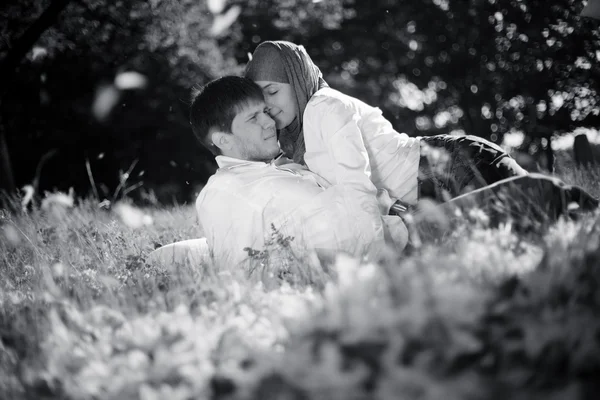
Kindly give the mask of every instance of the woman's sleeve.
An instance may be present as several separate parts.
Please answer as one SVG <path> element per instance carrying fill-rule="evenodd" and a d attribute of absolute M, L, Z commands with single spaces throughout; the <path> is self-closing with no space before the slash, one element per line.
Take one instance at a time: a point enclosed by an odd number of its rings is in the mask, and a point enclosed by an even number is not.
<path fill-rule="evenodd" d="M 364 196 L 364 202 L 371 205 L 376 204 L 380 215 L 387 215 L 393 202 L 385 189 L 378 190 L 371 181 L 371 169 L 369 156 L 363 139 L 363 135 L 359 126 L 360 116 L 351 106 L 337 99 L 330 98 L 314 106 L 310 111 L 311 128 L 316 130 L 326 147 L 328 155 L 335 165 L 335 184 L 342 184 L 353 188 L 359 196 Z"/>

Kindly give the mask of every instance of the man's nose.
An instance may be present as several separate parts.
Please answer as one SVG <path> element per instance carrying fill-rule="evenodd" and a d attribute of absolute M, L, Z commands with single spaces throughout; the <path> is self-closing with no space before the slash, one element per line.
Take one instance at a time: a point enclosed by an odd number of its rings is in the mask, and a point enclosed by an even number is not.
<path fill-rule="evenodd" d="M 270 116 L 266 114 L 262 114 L 261 120 L 261 124 L 263 127 L 263 128 L 267 129 L 272 127 L 275 126 L 275 122 Z"/>

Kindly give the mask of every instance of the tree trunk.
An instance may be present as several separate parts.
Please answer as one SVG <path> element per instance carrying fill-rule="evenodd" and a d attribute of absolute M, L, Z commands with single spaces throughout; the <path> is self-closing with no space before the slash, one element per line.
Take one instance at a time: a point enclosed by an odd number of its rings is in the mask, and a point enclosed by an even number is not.
<path fill-rule="evenodd" d="M 542 148 L 546 157 L 547 163 L 547 168 L 550 173 L 554 173 L 555 156 L 552 147 L 552 140 L 553 132 L 549 129 L 539 124 L 538 125 L 537 110 L 536 105 L 531 101 L 528 106 L 528 113 L 529 117 L 528 130 L 527 134 L 538 139 L 541 147 L 542 138 L 546 138 L 547 142 L 547 145 L 545 149 Z"/>
<path fill-rule="evenodd" d="M 555 158 L 554 151 L 552 148 L 552 135 L 548 134 L 550 135 L 545 136 L 547 140 L 547 146 L 545 150 L 547 160 L 548 164 L 548 170 L 552 175 L 555 171 Z"/>
<path fill-rule="evenodd" d="M 574 137 L 574 142 L 573 149 L 574 157 L 576 165 L 580 167 L 584 167 L 588 168 L 596 164 L 596 160 L 589 141 L 587 135 L 583 133 L 584 134 L 579 134 Z"/>
<path fill-rule="evenodd" d="M 52 0 L 49 6 L 42 13 L 39 17 L 13 44 L 0 64 L 0 115 L 4 114 L 3 105 L 5 96 L 12 91 L 18 66 L 23 58 L 43 33 L 56 22 L 60 14 L 72 0 Z M 6 122 L 0 117 L 0 188 L 4 187 L 9 193 L 16 191 L 9 151 L 5 135 Z"/>
<path fill-rule="evenodd" d="M 0 167 L 0 171 L 3 172 L 0 176 L 0 188 L 5 188 L 7 192 L 11 193 L 15 191 L 15 185 L 10 158 L 6 141 L 4 131 L 0 125 L 0 161 L 1 159 Z"/>
<path fill-rule="evenodd" d="M 43 33 L 56 22 L 60 14 L 70 2 L 70 0 L 53 0 L 48 7 L 30 27 L 15 41 L 0 65 L 0 79 L 2 79 L 2 98 L 7 91 L 10 84 L 19 64 L 23 58 Z"/>

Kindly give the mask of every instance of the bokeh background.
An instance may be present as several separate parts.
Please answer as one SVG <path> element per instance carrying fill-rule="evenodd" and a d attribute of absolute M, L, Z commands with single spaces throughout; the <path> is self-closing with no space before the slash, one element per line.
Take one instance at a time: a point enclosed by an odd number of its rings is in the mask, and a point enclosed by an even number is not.
<path fill-rule="evenodd" d="M 397 129 L 412 136 L 445 133 L 480 135 L 505 146 L 529 169 L 552 172 L 554 153 L 572 143 L 574 134 L 585 134 L 593 143 L 600 127 L 600 21 L 580 15 L 589 2 L 581 0 L 134 0 L 5 0 L 0 8 L 0 189 L 11 194 L 28 184 L 37 192 L 74 189 L 77 195 L 104 198 L 126 195 L 137 201 L 166 204 L 190 202 L 216 168 L 213 157 L 194 140 L 187 117 L 191 88 L 223 75 L 241 74 L 249 55 L 260 41 L 281 39 L 303 44 L 331 86 L 381 108 Z"/>

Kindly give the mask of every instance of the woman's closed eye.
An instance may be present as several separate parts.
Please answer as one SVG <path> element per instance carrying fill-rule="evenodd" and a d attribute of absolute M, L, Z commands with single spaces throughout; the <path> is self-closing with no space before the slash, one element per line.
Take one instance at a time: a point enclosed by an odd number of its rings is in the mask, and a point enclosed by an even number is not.
<path fill-rule="evenodd" d="M 278 93 L 276 92 L 279 92 L 279 89 L 271 88 L 267 88 L 263 90 L 264 95 L 267 96 L 272 96 Z"/>

